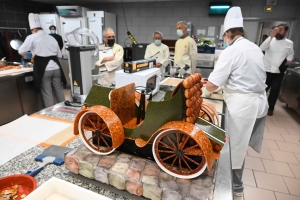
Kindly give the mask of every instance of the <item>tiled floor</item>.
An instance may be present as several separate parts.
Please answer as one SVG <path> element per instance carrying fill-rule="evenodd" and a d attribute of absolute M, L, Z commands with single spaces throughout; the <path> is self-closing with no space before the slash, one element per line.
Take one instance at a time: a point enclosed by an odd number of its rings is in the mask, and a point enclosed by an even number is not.
<path fill-rule="evenodd" d="M 277 102 L 273 116 L 267 116 L 262 150 L 260 154 L 256 153 L 253 149 L 249 147 L 245 161 L 245 168 L 243 176 L 243 180 L 245 188 L 243 197 L 239 198 L 235 197 L 235 200 L 300 200 L 300 115 L 290 108 L 286 107 L 285 103 L 278 101 Z"/>

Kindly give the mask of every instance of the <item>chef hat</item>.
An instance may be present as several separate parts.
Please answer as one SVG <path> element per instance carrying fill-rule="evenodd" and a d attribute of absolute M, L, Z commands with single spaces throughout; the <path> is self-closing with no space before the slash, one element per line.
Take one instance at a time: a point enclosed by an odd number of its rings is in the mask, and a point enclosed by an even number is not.
<path fill-rule="evenodd" d="M 244 27 L 243 26 L 243 19 L 240 7 L 233 7 L 229 9 L 225 17 L 224 22 L 224 33 L 228 30 L 232 28 Z"/>
<path fill-rule="evenodd" d="M 28 17 L 30 28 L 31 29 L 37 28 L 41 27 L 40 21 L 38 15 L 39 14 L 36 14 L 30 13 Z"/>

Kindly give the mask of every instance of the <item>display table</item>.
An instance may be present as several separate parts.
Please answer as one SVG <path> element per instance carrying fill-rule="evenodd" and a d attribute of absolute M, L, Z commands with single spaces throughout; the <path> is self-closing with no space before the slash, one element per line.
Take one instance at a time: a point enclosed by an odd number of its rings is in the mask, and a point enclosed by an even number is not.
<path fill-rule="evenodd" d="M 90 190 L 113 199 L 143 199 L 143 197 L 139 197 L 132 195 L 125 191 L 119 190 L 111 186 L 97 182 L 83 177 L 79 175 L 75 176 L 66 170 L 64 166 L 48 165 L 39 174 L 35 176 L 39 186 L 52 177 L 56 177 L 70 182 L 74 184 Z M 231 173 L 229 144 L 226 142 L 220 155 L 219 161 L 215 164 L 216 168 L 216 173 L 213 180 L 214 188 L 214 199 L 226 199 L 231 200 L 233 199 L 232 190 L 232 184 Z M 24 173 L 38 164 L 34 160 L 35 157 L 42 152 L 46 148 L 39 146 L 35 146 L 35 147 L 23 153 L 1 166 L 0 177 L 13 174 Z M 55 118 L 73 120 L 81 108 L 72 107 L 66 106 L 62 103 L 61 103 L 49 108 L 44 109 L 36 114 L 51 116 Z M 76 148 L 82 144 L 82 143 L 79 137 L 68 144 L 67 147 Z M 217 111 L 224 114 L 224 106 L 222 109 Z M 222 127 L 224 124 L 224 117 L 222 117 Z M 219 102 L 224 105 L 222 100 L 215 100 Z"/>

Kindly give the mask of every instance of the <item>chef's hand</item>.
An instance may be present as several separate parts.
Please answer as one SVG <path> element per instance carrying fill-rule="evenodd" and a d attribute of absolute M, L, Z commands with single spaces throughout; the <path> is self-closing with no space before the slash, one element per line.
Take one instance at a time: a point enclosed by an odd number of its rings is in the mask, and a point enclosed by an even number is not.
<path fill-rule="evenodd" d="M 270 36 L 271 38 L 275 37 L 279 30 L 277 27 L 275 28 L 271 31 Z"/>
<path fill-rule="evenodd" d="M 158 62 L 156 63 L 156 67 L 158 67 L 158 68 L 162 66 L 162 64 Z"/>
<path fill-rule="evenodd" d="M 213 92 L 213 93 L 217 93 L 225 89 L 224 88 L 222 85 L 221 87 L 219 87 L 214 91 Z"/>
<path fill-rule="evenodd" d="M 288 59 L 285 64 L 285 66 L 289 66 L 291 63 L 290 59 L 289 61 Z"/>
<path fill-rule="evenodd" d="M 207 97 L 211 97 L 212 96 L 212 92 L 209 92 L 206 88 L 206 87 L 202 90 L 204 90 L 204 96 Z"/>

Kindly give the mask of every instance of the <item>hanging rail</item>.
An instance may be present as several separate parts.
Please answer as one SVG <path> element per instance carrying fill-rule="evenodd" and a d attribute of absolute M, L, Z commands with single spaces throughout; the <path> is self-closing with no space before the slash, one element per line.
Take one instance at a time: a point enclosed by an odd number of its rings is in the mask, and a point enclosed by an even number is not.
<path fill-rule="evenodd" d="M 4 29 L 9 30 L 25 30 L 27 34 L 27 28 L 21 28 L 7 27 L 0 27 L 0 29 L 2 29 L 6 30 Z"/>

